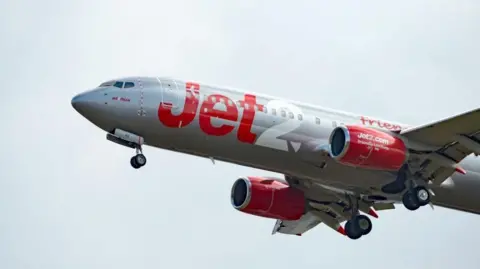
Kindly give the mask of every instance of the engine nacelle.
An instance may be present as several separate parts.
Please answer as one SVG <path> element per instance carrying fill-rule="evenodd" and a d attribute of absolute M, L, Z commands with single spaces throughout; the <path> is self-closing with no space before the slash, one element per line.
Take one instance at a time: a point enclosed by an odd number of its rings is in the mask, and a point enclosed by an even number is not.
<path fill-rule="evenodd" d="M 245 213 L 268 218 L 287 220 L 297 220 L 305 213 L 305 198 L 303 192 L 297 189 L 292 188 L 286 184 L 278 180 L 271 178 L 251 177 L 237 179 L 234 183 L 231 190 L 231 202 L 234 208 Z"/>
<path fill-rule="evenodd" d="M 391 170 L 396 171 L 400 169 L 402 165 L 406 162 L 408 150 L 405 144 L 401 139 L 390 134 L 379 130 L 360 126 L 349 125 L 337 127 L 333 130 L 329 140 L 330 144 L 330 153 L 333 159 L 342 164 L 371 169 L 386 170 Z"/>

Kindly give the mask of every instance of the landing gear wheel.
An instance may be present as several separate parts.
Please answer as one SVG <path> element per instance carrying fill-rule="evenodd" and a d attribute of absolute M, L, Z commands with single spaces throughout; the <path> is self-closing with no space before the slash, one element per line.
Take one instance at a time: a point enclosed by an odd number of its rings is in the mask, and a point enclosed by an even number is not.
<path fill-rule="evenodd" d="M 418 197 L 415 192 L 407 191 L 403 196 L 402 201 L 405 207 L 409 210 L 414 211 L 418 209 L 421 205 L 420 204 L 420 200 L 419 202 Z"/>
<path fill-rule="evenodd" d="M 366 235 L 370 233 L 372 229 L 372 224 L 371 219 L 364 215 L 358 215 L 355 219 L 355 221 L 357 224 L 363 235 Z"/>
<path fill-rule="evenodd" d="M 136 169 L 140 168 L 140 166 L 136 161 L 135 156 L 134 156 L 130 159 L 130 163 L 133 168 Z"/>
<path fill-rule="evenodd" d="M 136 163 L 141 167 L 145 165 L 147 161 L 145 156 L 142 154 L 136 154 L 138 155 L 134 156 Z"/>
<path fill-rule="evenodd" d="M 368 217 L 364 215 L 359 215 L 346 222 L 345 229 L 346 235 L 351 239 L 355 240 L 360 238 L 361 236 L 366 235 L 370 233 L 372 229 L 372 223 Z"/>
<path fill-rule="evenodd" d="M 132 157 L 130 161 L 131 166 L 136 169 L 137 169 L 145 165 L 147 161 L 145 156 L 142 154 L 137 154 L 137 155 Z"/>
<path fill-rule="evenodd" d="M 430 193 L 425 187 L 419 186 L 414 189 L 414 192 L 418 201 L 420 206 L 422 206 L 426 205 L 430 203 Z"/>
<path fill-rule="evenodd" d="M 362 235 L 362 233 L 358 226 L 351 220 L 350 220 L 346 222 L 345 229 L 346 234 L 350 239 L 354 240 L 359 239 Z"/>

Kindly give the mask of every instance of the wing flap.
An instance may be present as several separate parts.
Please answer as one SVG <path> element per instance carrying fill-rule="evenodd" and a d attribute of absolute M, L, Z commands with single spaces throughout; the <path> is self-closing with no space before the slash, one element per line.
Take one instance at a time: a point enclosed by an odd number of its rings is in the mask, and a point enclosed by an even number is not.
<path fill-rule="evenodd" d="M 301 235 L 308 231 L 316 226 L 321 223 L 321 220 L 312 213 L 308 212 L 299 219 L 294 221 L 277 220 L 272 232 L 272 235 L 276 233 L 288 234 L 295 235 Z"/>
<path fill-rule="evenodd" d="M 386 210 L 390 210 L 395 209 L 395 205 L 392 203 L 377 203 L 373 205 L 373 208 L 378 211 Z"/>
<path fill-rule="evenodd" d="M 434 182 L 436 184 L 440 184 L 443 182 L 455 172 L 465 173 L 465 171 L 458 165 L 464 158 L 473 153 L 480 154 L 480 109 L 477 109 L 439 121 L 421 126 L 408 129 L 401 132 L 401 135 L 411 141 L 433 148 L 435 150 L 425 151 L 426 150 L 414 151 L 417 155 L 422 155 L 421 162 L 414 173 Z"/>

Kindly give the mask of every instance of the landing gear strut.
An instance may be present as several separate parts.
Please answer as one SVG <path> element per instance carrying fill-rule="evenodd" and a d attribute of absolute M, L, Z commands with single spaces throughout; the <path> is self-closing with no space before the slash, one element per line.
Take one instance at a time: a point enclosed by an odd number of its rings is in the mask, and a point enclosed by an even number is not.
<path fill-rule="evenodd" d="M 130 159 L 130 163 L 133 168 L 138 169 L 143 166 L 146 165 L 147 160 L 145 156 L 143 155 L 141 147 L 137 147 L 136 150 L 137 154 Z"/>
<path fill-rule="evenodd" d="M 419 186 L 412 188 L 403 195 L 402 201 L 404 205 L 407 209 L 412 211 L 416 210 L 422 206 L 429 204 L 431 200 L 431 196 L 429 190 L 422 186 Z"/>

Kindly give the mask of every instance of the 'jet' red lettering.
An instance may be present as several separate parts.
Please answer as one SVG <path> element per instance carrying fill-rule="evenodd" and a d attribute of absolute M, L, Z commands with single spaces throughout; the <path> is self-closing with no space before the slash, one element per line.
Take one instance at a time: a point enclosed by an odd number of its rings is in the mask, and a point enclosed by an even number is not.
<path fill-rule="evenodd" d="M 230 133 L 236 128 L 234 124 L 223 123 L 219 126 L 214 126 L 211 119 L 221 119 L 226 121 L 237 122 L 239 114 L 237 106 L 233 105 L 234 103 L 231 99 L 220 94 L 215 94 L 206 97 L 200 107 L 199 118 L 199 125 L 201 130 L 209 135 L 222 136 Z M 172 111 L 172 104 L 162 101 L 159 106 L 158 113 L 159 120 L 166 126 L 172 128 L 181 128 L 187 126 L 194 120 L 199 106 L 200 92 L 200 84 L 189 82 L 186 85 L 186 93 L 184 107 L 183 111 L 179 115 L 174 115 Z M 245 94 L 244 100 L 239 101 L 241 107 L 243 107 L 243 114 L 241 118 L 237 135 L 238 140 L 247 143 L 253 144 L 256 138 L 256 134 L 252 133 L 252 127 L 255 116 L 256 110 L 260 111 L 264 111 L 264 106 L 256 103 L 256 96 L 251 94 Z M 215 106 L 220 103 L 225 107 L 224 111 Z"/>
<path fill-rule="evenodd" d="M 263 111 L 263 105 L 258 105 L 256 102 L 256 95 L 245 94 L 244 101 L 240 101 L 240 105 L 244 108 L 243 114 L 237 134 L 237 138 L 242 142 L 253 144 L 256 138 L 256 134 L 252 133 L 251 130 L 256 111 L 255 112 L 255 107 L 257 107 L 259 111 Z"/>
<path fill-rule="evenodd" d="M 199 100 L 199 89 L 200 87 L 198 83 L 186 82 L 186 94 L 183 112 L 177 116 L 172 113 L 172 103 L 167 103 L 161 102 L 158 111 L 158 118 L 165 126 L 174 128 L 178 128 L 186 126 L 194 120 L 198 106 Z"/>
<path fill-rule="evenodd" d="M 223 124 L 220 126 L 213 126 L 211 120 L 215 118 L 236 122 L 239 114 L 236 106 L 226 105 L 233 102 L 228 97 L 218 94 L 214 94 L 207 97 L 207 100 L 204 101 L 200 109 L 200 113 L 199 122 L 200 127 L 207 135 L 223 136 L 233 131 L 234 127 L 233 125 Z M 215 108 L 215 104 L 223 103 L 226 108 L 226 111 L 219 110 Z"/>

